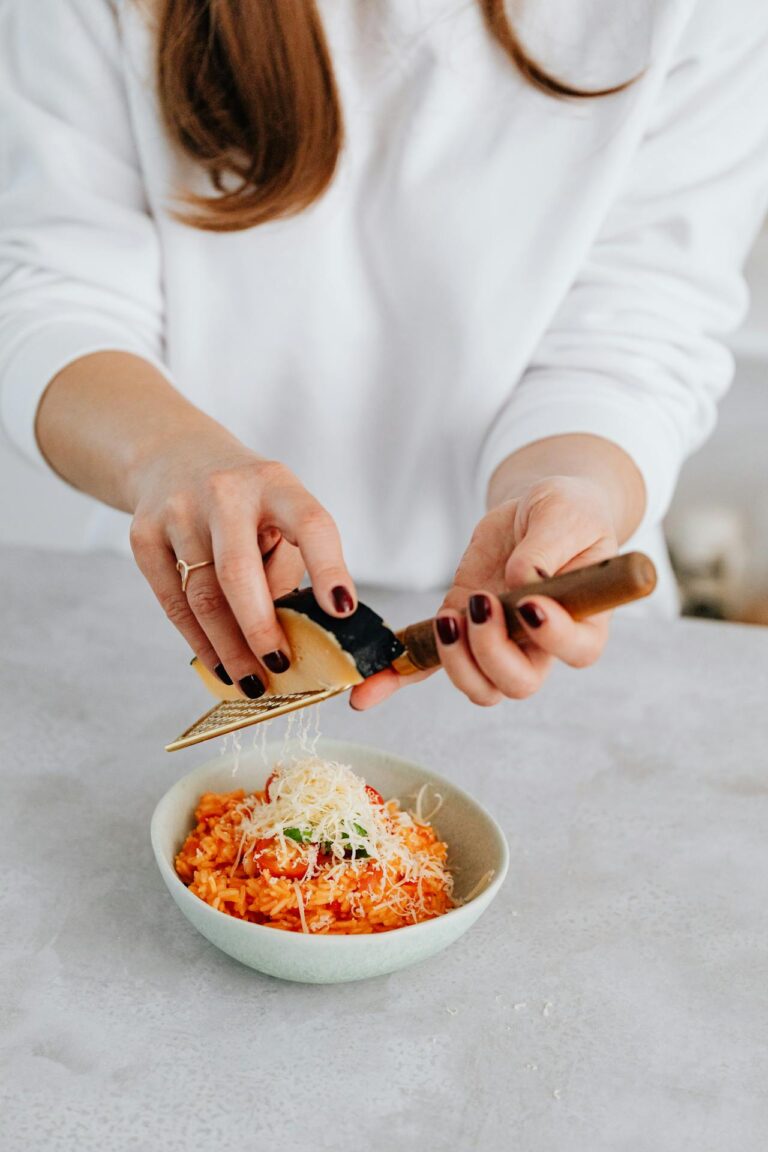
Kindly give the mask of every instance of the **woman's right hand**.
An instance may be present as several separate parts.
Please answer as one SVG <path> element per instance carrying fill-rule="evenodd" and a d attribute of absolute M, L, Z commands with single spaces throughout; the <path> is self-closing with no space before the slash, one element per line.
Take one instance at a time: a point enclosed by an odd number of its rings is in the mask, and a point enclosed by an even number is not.
<path fill-rule="evenodd" d="M 258 698 L 265 690 L 266 671 L 274 676 L 287 669 L 292 654 L 274 611 L 273 600 L 297 587 L 307 569 L 318 603 L 331 615 L 343 617 L 356 609 L 356 590 L 345 564 L 339 533 L 332 517 L 288 469 L 280 463 L 257 456 L 216 425 L 202 434 L 175 440 L 140 469 L 132 485 L 134 493 L 131 544 L 135 558 L 169 619 L 178 628 L 202 662 L 226 683 L 234 681 L 248 698 Z M 213 559 L 215 564 L 190 572 L 185 594 L 175 564 L 179 558 L 190 564 Z"/>

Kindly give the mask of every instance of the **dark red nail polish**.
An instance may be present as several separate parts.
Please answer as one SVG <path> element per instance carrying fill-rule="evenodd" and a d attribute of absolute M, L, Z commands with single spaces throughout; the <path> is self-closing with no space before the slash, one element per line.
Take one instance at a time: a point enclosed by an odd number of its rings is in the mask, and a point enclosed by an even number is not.
<path fill-rule="evenodd" d="M 448 616 L 438 616 L 436 619 L 436 626 L 438 635 L 441 642 L 445 645 L 450 645 L 456 642 L 459 637 L 459 629 L 458 624 L 455 618 Z"/>
<path fill-rule="evenodd" d="M 223 665 L 220 663 L 214 668 L 214 672 L 221 682 L 230 687 L 233 683 L 231 678 L 226 671 Z"/>
<path fill-rule="evenodd" d="M 528 626 L 534 629 L 538 628 L 546 622 L 546 616 L 542 610 L 535 604 L 530 602 L 526 602 L 516 606 L 516 611 Z"/>
<path fill-rule="evenodd" d="M 491 603 L 489 597 L 484 594 L 475 594 L 470 597 L 468 603 L 470 618 L 474 624 L 481 624 L 485 623 L 491 614 Z"/>
<path fill-rule="evenodd" d="M 239 681 L 239 685 L 245 695 L 251 699 L 258 699 L 265 693 L 265 686 L 257 675 L 252 674 L 243 678 Z"/>
<path fill-rule="evenodd" d="M 351 613 L 354 608 L 354 601 L 349 591 L 343 586 L 337 586 L 332 589 L 332 596 L 335 608 L 337 612 L 345 614 Z"/>
<path fill-rule="evenodd" d="M 287 655 L 279 649 L 262 656 L 262 661 L 269 671 L 275 674 L 283 673 L 289 669 L 290 665 L 290 661 Z"/>
<path fill-rule="evenodd" d="M 536 566 L 535 571 L 540 578 L 540 579 L 545 580 L 549 579 L 551 577 L 549 575 L 543 568 Z"/>

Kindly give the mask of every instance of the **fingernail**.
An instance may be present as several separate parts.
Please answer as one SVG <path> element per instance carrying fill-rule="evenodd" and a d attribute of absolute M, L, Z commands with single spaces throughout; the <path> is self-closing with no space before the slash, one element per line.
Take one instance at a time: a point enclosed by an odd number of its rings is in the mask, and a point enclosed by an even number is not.
<path fill-rule="evenodd" d="M 484 594 L 475 594 L 470 597 L 468 606 L 470 617 L 473 623 L 477 624 L 481 624 L 485 623 L 491 614 L 491 603 L 489 597 Z"/>
<path fill-rule="evenodd" d="M 516 611 L 528 626 L 534 629 L 538 628 L 546 622 L 546 616 L 539 606 L 531 602 L 526 602 L 516 606 Z"/>
<path fill-rule="evenodd" d="M 214 672 L 221 682 L 230 687 L 233 683 L 231 678 L 226 671 L 223 665 L 220 663 L 214 668 Z"/>
<path fill-rule="evenodd" d="M 261 657 L 264 664 L 270 672 L 277 674 L 287 671 L 290 666 L 290 661 L 287 655 L 281 650 L 276 650 Z"/>
<path fill-rule="evenodd" d="M 459 637 L 459 629 L 458 624 L 455 618 L 450 616 L 438 616 L 436 619 L 436 626 L 438 635 L 441 642 L 445 645 L 450 645 L 456 642 Z"/>
<path fill-rule="evenodd" d="M 351 613 L 354 608 L 354 601 L 349 591 L 343 586 L 337 586 L 332 589 L 332 596 L 335 608 L 337 612 L 345 614 Z"/>
<path fill-rule="evenodd" d="M 541 567 L 535 566 L 535 571 L 541 580 L 546 580 L 550 578 L 549 574 Z"/>
<path fill-rule="evenodd" d="M 257 675 L 252 674 L 243 678 L 239 682 L 239 686 L 247 697 L 251 699 L 258 699 L 265 693 L 265 686 Z"/>

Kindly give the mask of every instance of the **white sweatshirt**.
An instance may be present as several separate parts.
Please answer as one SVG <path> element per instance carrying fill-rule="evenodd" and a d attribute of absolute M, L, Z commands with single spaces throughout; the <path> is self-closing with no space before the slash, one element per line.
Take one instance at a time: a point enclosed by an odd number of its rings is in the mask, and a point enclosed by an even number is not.
<path fill-rule="evenodd" d="M 181 392 L 259 452 L 288 464 L 337 519 L 352 573 L 362 583 L 421 589 L 446 585 L 483 509 L 488 479 L 505 456 L 541 437 L 580 431 L 606 437 L 630 453 L 644 476 L 649 500 L 645 521 L 632 543 L 651 548 L 682 461 L 708 434 L 732 367 L 720 338 L 741 319 L 746 299 L 740 268 L 768 203 L 768 2 L 760 0 L 529 0 L 522 30 L 528 47 L 557 75 L 583 87 L 603 86 L 643 73 L 625 94 L 594 100 L 561 102 L 529 87 L 486 31 L 473 0 L 320 0 L 345 112 L 346 143 L 339 172 L 327 195 L 296 218 L 229 235 L 206 234 L 171 218 L 174 193 L 202 179 L 165 139 L 153 91 L 152 35 L 136 0 L 0 0 L 0 378 L 3 425 L 14 442 L 41 463 L 33 432 L 36 405 L 53 375 L 78 356 L 104 349 L 129 350 L 161 366 Z M 93 528 L 93 544 L 126 547 L 127 516 L 99 508 Z"/>

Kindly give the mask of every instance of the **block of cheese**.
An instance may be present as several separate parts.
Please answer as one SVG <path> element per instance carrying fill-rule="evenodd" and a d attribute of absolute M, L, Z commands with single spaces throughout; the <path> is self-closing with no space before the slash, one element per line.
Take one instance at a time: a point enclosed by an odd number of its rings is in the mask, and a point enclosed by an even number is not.
<path fill-rule="evenodd" d="M 278 695 L 351 686 L 387 667 L 404 652 L 404 647 L 378 614 L 361 602 L 353 614 L 340 618 L 329 615 L 318 605 L 311 587 L 294 591 L 275 602 L 276 613 L 288 640 L 291 653 L 291 667 L 282 674 L 268 674 L 267 695 Z M 194 660 L 193 665 L 207 687 L 218 700 L 242 698 L 237 688 L 225 686 L 198 661 Z"/>
<path fill-rule="evenodd" d="M 292 668 L 273 680 L 279 681 L 280 691 L 302 691 L 358 683 L 388 666 L 404 651 L 404 647 L 378 614 L 361 601 L 353 614 L 339 618 L 329 615 L 318 604 L 311 588 L 302 588 L 291 593 L 276 602 L 276 613 L 291 645 Z M 294 687 L 284 687 L 295 671 Z"/>

